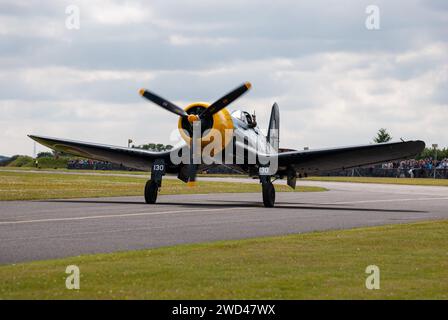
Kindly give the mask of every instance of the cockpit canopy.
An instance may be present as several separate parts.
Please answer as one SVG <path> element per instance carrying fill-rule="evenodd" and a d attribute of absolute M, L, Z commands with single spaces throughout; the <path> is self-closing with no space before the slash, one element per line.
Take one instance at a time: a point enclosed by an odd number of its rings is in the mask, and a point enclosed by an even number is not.
<path fill-rule="evenodd" d="M 250 127 L 252 128 L 257 126 L 255 115 L 253 116 L 248 113 L 248 112 L 240 110 L 236 110 L 231 113 L 231 114 L 233 117 L 238 119 L 248 125 L 248 127 Z"/>

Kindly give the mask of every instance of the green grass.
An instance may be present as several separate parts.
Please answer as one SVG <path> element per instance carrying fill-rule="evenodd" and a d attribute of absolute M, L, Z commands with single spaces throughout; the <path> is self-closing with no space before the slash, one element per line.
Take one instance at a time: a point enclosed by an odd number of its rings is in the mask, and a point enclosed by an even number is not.
<path fill-rule="evenodd" d="M 377 177 L 309 177 L 303 180 L 316 181 L 344 182 L 367 183 L 391 184 L 412 185 L 437 186 L 448 186 L 448 179 L 417 178 L 399 178 Z"/>
<path fill-rule="evenodd" d="M 3 167 L 0 167 L 0 171 L 23 171 L 25 172 L 30 171 L 49 172 L 53 173 L 58 172 L 82 173 L 87 173 L 110 174 L 125 174 L 140 175 L 144 175 L 148 176 L 150 174 L 147 172 L 139 171 L 117 170 L 90 170 L 78 169 L 56 168 L 47 168 L 25 167 L 18 167 L 7 166 Z"/>
<path fill-rule="evenodd" d="M 92 197 L 131 196 L 135 195 L 142 196 L 146 180 L 138 177 L 131 177 L 99 175 L 72 175 L 52 173 L 46 173 L 12 172 L 0 171 L 0 200 L 25 200 Z M 189 187 L 184 183 L 179 180 L 165 179 L 162 184 L 160 194 L 185 194 L 218 193 L 255 192 L 261 192 L 261 186 L 257 184 L 225 182 L 207 182 L 199 180 L 196 187 Z M 295 191 L 302 192 L 325 191 L 326 189 L 318 187 L 298 187 Z M 293 190 L 286 186 L 282 185 L 276 185 L 276 190 L 280 192 L 291 192 Z"/>
<path fill-rule="evenodd" d="M 87 173 L 110 174 L 121 174 L 144 175 L 148 176 L 150 174 L 149 172 L 137 171 L 113 170 L 90 170 L 78 169 L 56 168 L 49 167 L 47 168 L 23 167 L 15 167 L 7 166 L 5 167 L 0 167 L 0 171 L 4 170 L 5 171 L 29 171 L 52 172 L 59 172 L 82 173 Z M 246 175 L 242 174 L 215 174 L 199 173 L 198 176 L 201 177 L 232 177 L 236 178 L 247 177 Z"/>
<path fill-rule="evenodd" d="M 448 221 L 432 222 L 386 226 L 235 241 L 225 241 L 119 253 L 90 255 L 54 260 L 0 266 L 0 299 L 7 299 L 234 299 L 444 299 L 448 299 Z M 77 265 L 81 273 L 81 289 L 77 291 L 65 290 L 65 267 L 72 264 Z M 368 265 L 377 265 L 381 271 L 381 290 L 366 290 L 365 285 L 366 277 L 365 270 Z"/>

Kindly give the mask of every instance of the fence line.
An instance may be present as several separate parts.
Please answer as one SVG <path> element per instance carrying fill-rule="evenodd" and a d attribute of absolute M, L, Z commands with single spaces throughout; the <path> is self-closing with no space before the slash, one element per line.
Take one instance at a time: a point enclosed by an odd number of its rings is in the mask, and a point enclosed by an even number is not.
<path fill-rule="evenodd" d="M 406 178 L 427 178 L 448 179 L 448 168 L 439 168 L 435 169 L 419 168 L 376 168 L 358 168 L 354 169 L 340 170 L 321 172 L 318 176 L 350 176 L 373 177 L 383 177 Z"/>

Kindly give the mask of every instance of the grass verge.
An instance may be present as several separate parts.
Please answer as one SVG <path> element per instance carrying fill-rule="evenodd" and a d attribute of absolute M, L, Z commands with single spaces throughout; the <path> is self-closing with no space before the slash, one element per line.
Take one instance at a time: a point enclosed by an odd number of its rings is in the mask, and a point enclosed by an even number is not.
<path fill-rule="evenodd" d="M 47 174 L 43 173 L 38 174 L 26 172 L 10 172 L 0 171 L 0 200 L 25 200 L 92 197 L 131 196 L 142 196 L 146 182 L 144 178 L 133 177 L 92 175 Z M 189 187 L 184 183 L 179 180 L 164 179 L 160 194 L 188 194 L 221 193 L 261 192 L 261 186 L 257 184 L 225 182 L 208 182 L 199 180 L 196 187 Z M 325 188 L 317 187 L 297 187 L 294 191 L 285 185 L 275 185 L 276 190 L 280 192 L 289 192 L 293 191 L 304 192 L 325 191 Z"/>
<path fill-rule="evenodd" d="M 448 299 L 448 221 L 430 222 L 376 227 L 234 241 L 225 241 L 119 253 L 90 255 L 54 260 L 0 266 L 0 299 L 215 299 L 417 299 Z M 81 290 L 65 290 L 65 267 L 72 264 L 77 265 L 81 273 Z M 380 269 L 380 290 L 367 290 L 365 286 L 366 277 L 365 268 L 370 265 L 377 265 Z"/>
<path fill-rule="evenodd" d="M 148 176 L 151 174 L 148 172 L 139 171 L 109 170 L 89 170 L 81 169 L 51 168 L 43 168 L 39 169 L 34 167 L 18 167 L 6 166 L 4 167 L 0 167 L 0 171 L 39 171 L 43 173 L 48 172 L 63 172 L 76 173 L 80 173 L 84 174 L 84 173 L 107 174 L 116 174 L 137 175 L 141 175 Z M 223 177 L 230 178 L 228 177 L 239 178 L 244 178 L 248 176 L 244 174 L 217 174 L 199 173 L 198 176 L 201 177 Z"/>
<path fill-rule="evenodd" d="M 145 175 L 147 176 L 151 173 L 147 172 L 140 171 L 118 170 L 96 170 L 78 169 L 56 168 L 46 168 L 24 167 L 20 167 L 7 166 L 3 167 L 0 167 L 0 172 L 3 171 L 7 172 L 10 171 L 25 171 L 23 172 L 32 171 L 36 171 L 40 173 L 52 172 L 53 173 L 62 172 L 77 173 L 86 174 L 84 173 L 107 174 L 116 174 L 139 175 Z"/>
<path fill-rule="evenodd" d="M 365 183 L 392 184 L 409 185 L 437 186 L 448 186 L 448 179 L 417 178 L 399 178 L 377 177 L 309 177 L 303 180 L 316 181 L 344 182 Z"/>

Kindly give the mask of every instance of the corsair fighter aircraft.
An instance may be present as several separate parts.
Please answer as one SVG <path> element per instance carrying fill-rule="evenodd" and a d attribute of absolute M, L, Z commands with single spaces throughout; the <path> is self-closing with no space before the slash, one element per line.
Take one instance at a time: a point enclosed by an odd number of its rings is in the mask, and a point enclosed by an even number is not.
<path fill-rule="evenodd" d="M 425 146 L 424 141 L 407 141 L 310 150 L 279 149 L 279 109 L 276 103 L 272 106 L 267 135 L 263 135 L 256 122 L 255 116 L 239 109 L 231 113 L 226 108 L 251 88 L 251 84 L 246 82 L 213 103 L 195 102 L 183 108 L 145 89 L 140 90 L 140 95 L 153 103 L 178 116 L 178 127 L 182 138 L 185 142 L 169 151 L 161 152 L 154 152 L 146 150 L 33 135 L 29 135 L 30 138 L 52 149 L 70 154 L 95 160 L 106 161 L 141 170 L 151 171 L 151 176 L 145 185 L 144 195 L 146 203 L 155 204 L 165 173 L 175 173 L 181 181 L 191 184 L 195 182 L 197 172 L 215 165 L 224 165 L 232 167 L 253 177 L 257 177 L 262 185 L 263 204 L 267 207 L 273 207 L 275 203 L 275 190 L 272 184 L 273 180 L 286 178 L 289 186 L 295 189 L 297 177 L 305 177 L 322 171 L 352 168 L 410 158 L 421 152 Z M 205 163 L 200 153 L 213 143 L 209 157 L 218 161 Z M 218 141 L 216 133 L 221 136 Z"/>

